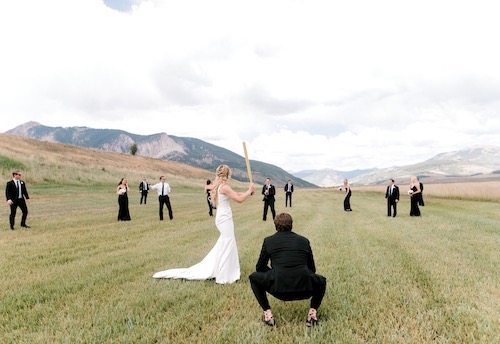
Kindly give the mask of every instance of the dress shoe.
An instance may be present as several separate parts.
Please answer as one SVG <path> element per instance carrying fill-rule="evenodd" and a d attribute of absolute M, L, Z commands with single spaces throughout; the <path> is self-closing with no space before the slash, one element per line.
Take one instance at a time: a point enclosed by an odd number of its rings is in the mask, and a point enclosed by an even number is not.
<path fill-rule="evenodd" d="M 271 311 L 269 309 L 268 311 L 264 311 L 264 317 L 262 321 L 268 326 L 273 327 L 275 326 L 275 321 Z"/>
<path fill-rule="evenodd" d="M 316 311 L 310 311 L 308 314 L 306 321 L 306 326 L 309 327 L 313 327 L 318 325 L 318 321 L 316 313 Z"/>
<path fill-rule="evenodd" d="M 14 230 L 14 227 L 12 226 L 9 228 L 12 230 Z"/>
<path fill-rule="evenodd" d="M 21 227 L 28 228 L 32 228 L 30 226 L 26 225 L 21 225 Z"/>

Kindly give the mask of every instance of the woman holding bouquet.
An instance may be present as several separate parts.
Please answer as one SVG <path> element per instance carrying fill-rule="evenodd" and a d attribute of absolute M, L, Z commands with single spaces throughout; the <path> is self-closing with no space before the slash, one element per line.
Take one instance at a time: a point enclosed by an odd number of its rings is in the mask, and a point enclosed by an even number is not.
<path fill-rule="evenodd" d="M 420 195 L 421 191 L 418 179 L 416 177 L 412 177 L 411 179 L 409 192 L 411 200 L 411 205 L 410 216 L 419 216 L 421 215 L 419 207 L 419 203 Z"/>
<path fill-rule="evenodd" d="M 128 195 L 129 187 L 127 181 L 127 179 L 123 178 L 122 178 L 117 187 L 116 192 L 118 195 L 119 212 L 118 213 L 118 221 L 129 221 L 131 220 L 129 210 L 128 199 Z"/>
<path fill-rule="evenodd" d="M 346 193 L 344 200 L 344 211 L 352 211 L 350 203 L 350 200 L 352 193 L 350 185 L 347 179 L 344 179 L 343 183 L 343 187 Z"/>

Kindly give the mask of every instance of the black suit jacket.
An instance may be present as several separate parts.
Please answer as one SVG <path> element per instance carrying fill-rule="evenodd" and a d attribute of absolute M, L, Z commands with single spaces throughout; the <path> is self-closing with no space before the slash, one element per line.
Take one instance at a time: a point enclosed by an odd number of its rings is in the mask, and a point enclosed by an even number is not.
<path fill-rule="evenodd" d="M 294 187 L 292 183 L 290 186 L 290 192 L 293 192 L 294 191 Z M 288 192 L 288 185 L 287 183 L 284 187 L 284 191 L 287 192 Z"/>
<path fill-rule="evenodd" d="M 146 183 L 146 188 L 144 188 L 144 184 L 142 181 L 139 186 L 139 190 L 142 192 L 147 193 L 149 189 L 150 189 L 149 184 Z"/>
<path fill-rule="evenodd" d="M 291 231 L 281 231 L 264 239 L 260 255 L 256 267 L 257 272 L 265 272 L 269 292 L 290 292 L 313 291 L 313 280 L 317 278 L 315 265 L 312 250 L 308 239 Z M 267 266 L 270 260 L 271 267 Z"/>
<path fill-rule="evenodd" d="M 15 181 L 14 180 L 10 180 L 6 185 L 6 201 L 10 200 L 15 201 L 18 199 L 18 192 Z M 22 194 L 24 198 L 29 199 L 29 196 L 26 187 L 25 183 L 21 180 L 19 180 Z"/>
<path fill-rule="evenodd" d="M 266 184 L 263 186 L 262 193 L 264 196 L 263 200 L 266 201 L 274 201 L 275 199 L 275 187 L 271 184 L 269 187 L 269 194 L 267 195 L 265 195 L 265 191 L 267 186 Z"/>
<path fill-rule="evenodd" d="M 399 191 L 399 187 L 395 185 L 394 184 L 394 189 L 392 195 L 390 195 L 390 184 L 387 188 L 385 198 L 387 198 L 389 200 L 398 200 L 399 202 L 400 195 Z"/>

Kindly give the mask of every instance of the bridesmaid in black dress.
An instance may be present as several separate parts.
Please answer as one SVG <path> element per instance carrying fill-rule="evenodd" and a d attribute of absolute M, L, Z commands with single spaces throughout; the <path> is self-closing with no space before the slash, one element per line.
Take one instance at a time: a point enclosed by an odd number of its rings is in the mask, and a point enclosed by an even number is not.
<path fill-rule="evenodd" d="M 129 187 L 126 179 L 124 178 L 123 177 L 117 187 L 118 200 L 119 208 L 118 217 L 118 221 L 129 221 L 131 220 L 129 210 L 129 206 L 128 195 Z"/>
<path fill-rule="evenodd" d="M 421 216 L 419 205 L 421 191 L 418 179 L 416 177 L 412 177 L 410 185 L 410 190 L 412 191 L 410 195 L 411 199 L 411 205 L 410 216 Z"/>
<path fill-rule="evenodd" d="M 350 203 L 350 198 L 352 193 L 347 179 L 344 179 L 343 185 L 345 190 L 346 194 L 344 201 L 344 210 L 347 211 L 352 211 Z"/>

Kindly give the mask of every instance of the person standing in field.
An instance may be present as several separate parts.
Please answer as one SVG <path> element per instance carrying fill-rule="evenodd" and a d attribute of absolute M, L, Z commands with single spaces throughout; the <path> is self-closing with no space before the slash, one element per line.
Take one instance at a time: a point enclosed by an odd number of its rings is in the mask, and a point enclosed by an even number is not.
<path fill-rule="evenodd" d="M 243 192 L 236 192 L 228 185 L 232 172 L 230 168 L 226 165 L 220 165 L 216 170 L 216 176 L 211 194 L 213 201 L 217 208 L 215 223 L 220 235 L 215 245 L 202 261 L 188 268 L 178 268 L 161 271 L 154 274 L 152 278 L 165 278 L 195 280 L 206 280 L 215 278 L 216 284 L 230 284 L 240 279 L 240 268 L 238 252 L 234 231 L 234 226 L 230 201 L 233 200 L 239 203 L 243 202 L 256 192 L 253 184 L 250 184 L 247 191 Z"/>
<path fill-rule="evenodd" d="M 347 211 L 352 211 L 350 203 L 350 200 L 352 193 L 350 185 L 347 179 L 344 179 L 343 184 L 343 189 L 345 190 L 346 194 L 345 198 L 344 199 L 344 210 Z"/>
<path fill-rule="evenodd" d="M 142 182 L 140 183 L 139 188 L 140 194 L 141 192 L 140 204 L 142 204 L 144 199 L 144 204 L 148 203 L 147 202 L 148 190 L 149 192 L 150 186 L 145 177 L 144 177 Z"/>
<path fill-rule="evenodd" d="M 395 185 L 395 183 L 394 179 L 391 179 L 389 184 L 387 187 L 385 198 L 387 199 L 387 216 L 391 217 L 391 209 L 392 211 L 392 216 L 396 218 L 397 212 L 397 204 L 399 201 L 399 189 L 397 185 Z"/>
<path fill-rule="evenodd" d="M 419 181 L 418 176 L 417 179 L 419 182 L 420 189 L 419 200 L 419 206 L 425 206 L 423 198 L 423 193 L 424 187 L 423 183 Z"/>
<path fill-rule="evenodd" d="M 420 210 L 419 207 L 419 200 L 421 191 L 420 189 L 420 185 L 418 179 L 419 178 L 413 177 L 411 178 L 409 194 L 410 194 L 411 207 L 410 212 L 410 216 L 421 216 Z"/>
<path fill-rule="evenodd" d="M 165 182 L 165 177 L 160 175 L 160 182 L 150 187 L 157 191 L 159 200 L 159 217 L 162 222 L 164 218 L 163 213 L 163 209 L 164 205 L 166 205 L 168 212 L 170 220 L 174 219 L 173 218 L 173 213 L 170 201 L 169 195 L 172 191 L 172 190 L 169 184 Z"/>
<path fill-rule="evenodd" d="M 263 221 L 266 221 L 267 217 L 268 209 L 269 207 L 271 210 L 272 216 L 274 220 L 276 214 L 275 209 L 275 195 L 276 191 L 274 186 L 271 184 L 271 180 L 270 178 L 266 178 L 266 180 L 265 184 L 262 189 L 263 199 L 264 203 L 263 216 Z"/>
<path fill-rule="evenodd" d="M 118 217 L 118 221 L 130 221 L 131 219 L 129 211 L 129 207 L 128 192 L 130 190 L 128 184 L 127 179 L 123 178 L 122 178 L 117 186 L 116 192 L 118 195 L 118 202 L 119 206 Z"/>
<path fill-rule="evenodd" d="M 6 183 L 6 197 L 7 203 L 10 207 L 10 215 L 9 219 L 10 223 L 10 229 L 14 230 L 16 212 L 18 207 L 22 210 L 21 227 L 30 228 L 26 223 L 28 212 L 26 201 L 30 199 L 26 186 L 25 182 L 21 180 L 22 173 L 18 169 L 12 173 L 13 179 Z"/>
<path fill-rule="evenodd" d="M 284 188 L 286 198 L 285 203 L 285 207 L 289 206 L 288 205 L 288 200 L 291 208 L 292 206 L 292 195 L 294 191 L 294 186 L 290 178 Z"/>
<path fill-rule="evenodd" d="M 276 233 L 264 239 L 259 257 L 256 266 L 256 271 L 249 276 L 250 284 L 253 292 L 264 313 L 263 322 L 269 326 L 276 326 L 266 292 L 279 299 L 285 301 L 302 300 L 311 298 L 310 305 L 306 320 L 306 326 L 309 327 L 318 325 L 317 310 L 320 306 L 326 290 L 326 278 L 316 273 L 316 269 L 312 250 L 308 239 L 292 231 L 293 220 L 290 214 L 280 213 L 274 219 Z"/>
<path fill-rule="evenodd" d="M 207 180 L 206 183 L 204 190 L 204 191 L 206 194 L 207 201 L 209 210 L 209 216 L 213 216 L 213 206 L 211 198 L 211 192 L 213 185 L 211 181 L 212 180 Z"/>

